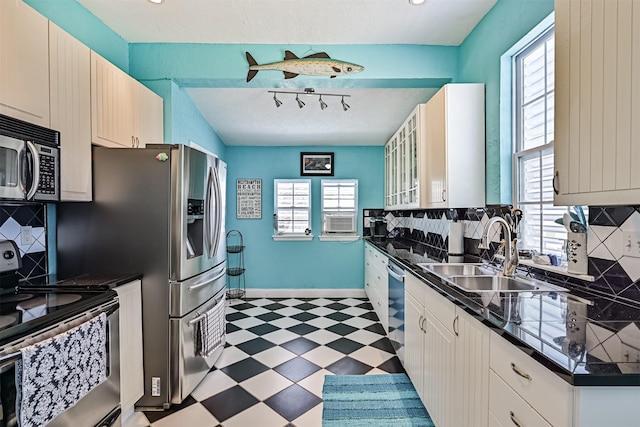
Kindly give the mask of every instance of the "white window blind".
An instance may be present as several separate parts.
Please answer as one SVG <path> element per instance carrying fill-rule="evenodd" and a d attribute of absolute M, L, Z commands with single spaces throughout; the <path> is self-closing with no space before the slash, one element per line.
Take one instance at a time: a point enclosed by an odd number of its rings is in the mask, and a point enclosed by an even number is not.
<path fill-rule="evenodd" d="M 277 233 L 282 235 L 291 234 L 305 234 L 305 230 L 311 229 L 311 180 L 306 179 L 290 180 L 282 179 L 284 180 L 274 180 L 274 210 L 276 217 L 274 223 L 274 229 L 277 225 Z"/>

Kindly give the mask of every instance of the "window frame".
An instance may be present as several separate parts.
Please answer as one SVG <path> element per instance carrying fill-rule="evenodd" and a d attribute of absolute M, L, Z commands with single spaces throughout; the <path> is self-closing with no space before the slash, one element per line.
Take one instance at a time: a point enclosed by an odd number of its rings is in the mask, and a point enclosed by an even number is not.
<path fill-rule="evenodd" d="M 321 206 L 322 228 L 322 236 L 328 236 L 330 235 L 335 237 L 346 236 L 351 236 L 357 234 L 358 228 L 358 179 L 323 179 L 321 182 Z M 354 189 L 353 208 L 347 209 L 342 209 L 339 207 L 334 209 L 326 207 L 325 188 L 330 186 L 345 187 L 352 186 Z M 354 220 L 354 229 L 352 232 L 336 233 L 330 233 L 326 232 L 326 214 L 341 214 L 353 214 Z M 340 196 L 338 196 L 338 204 L 340 204 Z"/>
<path fill-rule="evenodd" d="M 308 206 L 302 209 L 307 210 L 308 219 L 306 228 L 310 230 L 312 229 L 312 183 L 311 179 L 274 179 L 274 225 L 273 229 L 274 233 L 272 237 L 275 240 L 312 240 L 314 235 L 310 233 L 290 232 L 286 232 L 280 231 L 279 223 L 280 219 L 275 220 L 279 210 L 289 208 L 279 206 L 278 201 L 278 184 L 291 184 L 293 185 L 303 183 L 307 185 L 308 189 Z M 291 207 L 292 217 L 295 210 L 295 201 Z M 302 208 L 298 207 L 299 211 Z"/>
<path fill-rule="evenodd" d="M 553 197 L 549 200 L 545 199 L 543 195 L 543 188 L 541 184 L 539 199 L 534 201 L 529 200 L 525 201 L 522 192 L 521 164 L 523 160 L 537 155 L 540 160 L 539 171 L 540 182 L 543 183 L 543 153 L 554 150 L 553 139 L 549 140 L 548 124 L 554 125 L 548 118 L 549 109 L 547 102 L 550 96 L 555 96 L 555 81 L 550 91 L 548 80 L 548 59 L 546 59 L 547 52 L 545 48 L 544 73 L 544 89 L 540 95 L 530 100 L 527 104 L 523 104 L 522 72 L 521 67 L 522 61 L 526 56 L 547 43 L 550 39 L 555 37 L 555 26 L 553 20 L 536 29 L 537 35 L 527 34 L 528 42 L 519 41 L 524 44 L 511 55 L 511 101 L 512 109 L 511 113 L 512 153 L 512 196 L 514 205 L 524 210 L 529 206 L 537 207 L 541 213 L 540 221 L 534 226 L 538 228 L 538 233 L 540 237 L 538 247 L 531 247 L 530 241 L 526 248 L 536 250 L 544 254 L 546 246 L 544 241 L 558 238 L 549 236 L 559 229 L 560 225 L 545 226 L 543 210 L 554 206 Z M 545 99 L 544 112 L 545 117 L 544 124 L 543 143 L 535 147 L 523 149 L 524 137 L 523 116 L 522 112 L 525 106 Z M 562 249 L 554 254 L 561 255 Z"/>

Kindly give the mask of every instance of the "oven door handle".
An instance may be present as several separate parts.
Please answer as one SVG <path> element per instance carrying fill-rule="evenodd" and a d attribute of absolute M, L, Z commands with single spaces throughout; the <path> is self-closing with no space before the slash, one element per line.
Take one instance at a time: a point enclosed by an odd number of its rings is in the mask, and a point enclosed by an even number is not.
<path fill-rule="evenodd" d="M 40 175 L 40 156 L 36 147 L 31 141 L 26 141 L 26 145 L 28 149 L 31 153 L 33 157 L 33 161 L 31 166 L 32 170 L 32 179 L 31 186 L 26 196 L 26 199 L 29 200 L 33 199 L 37 190 L 38 190 Z"/>

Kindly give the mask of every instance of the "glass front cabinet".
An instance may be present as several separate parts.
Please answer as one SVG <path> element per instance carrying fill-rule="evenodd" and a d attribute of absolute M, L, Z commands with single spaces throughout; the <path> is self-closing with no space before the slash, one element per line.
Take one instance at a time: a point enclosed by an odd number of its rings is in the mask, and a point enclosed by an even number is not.
<path fill-rule="evenodd" d="M 484 84 L 446 84 L 426 104 L 418 104 L 385 146 L 385 210 L 476 207 L 485 205 L 485 142 L 484 113 Z"/>

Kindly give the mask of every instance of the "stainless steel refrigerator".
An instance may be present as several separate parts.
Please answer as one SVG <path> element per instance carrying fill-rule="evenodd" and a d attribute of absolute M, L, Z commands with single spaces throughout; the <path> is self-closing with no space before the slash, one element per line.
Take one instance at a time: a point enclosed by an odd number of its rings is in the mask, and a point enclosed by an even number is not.
<path fill-rule="evenodd" d="M 62 203 L 57 206 L 57 242 L 58 276 L 65 277 L 88 273 L 97 274 L 142 273 L 143 332 L 145 393 L 135 406 L 146 409 L 166 409 L 172 404 L 181 403 L 204 377 L 220 354 L 225 343 L 224 306 L 226 264 L 225 235 L 225 208 L 226 164 L 215 157 L 182 145 L 154 144 L 141 149 L 93 148 L 93 203 Z"/>

